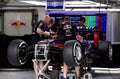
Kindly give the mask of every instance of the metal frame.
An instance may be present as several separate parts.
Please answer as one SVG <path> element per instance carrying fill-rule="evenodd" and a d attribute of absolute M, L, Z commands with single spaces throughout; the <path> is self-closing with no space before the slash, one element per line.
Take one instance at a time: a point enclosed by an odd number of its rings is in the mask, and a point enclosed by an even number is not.
<path fill-rule="evenodd" d="M 38 70 L 38 74 L 35 76 L 39 79 L 40 75 L 43 75 L 45 78 L 50 79 L 44 71 L 44 70 L 48 65 L 50 62 L 50 60 L 47 60 L 47 61 L 43 67 L 44 68 L 40 68 L 38 64 L 36 63 L 40 61 L 41 60 L 39 60 L 34 59 L 32 60 L 34 64 Z"/>
<path fill-rule="evenodd" d="M 51 60 L 49 58 L 48 60 L 48 55 L 49 47 L 48 49 L 49 44 L 47 43 L 41 42 L 35 45 L 34 57 L 36 58 L 32 60 L 32 61 L 37 69 L 38 70 L 38 74 L 36 76 L 37 79 L 39 79 L 39 78 L 41 75 L 46 78 L 49 79 L 51 78 L 49 77 L 48 76 L 44 71 L 45 68 L 47 67 Z M 42 68 L 40 68 L 38 62 L 40 62 L 41 61 L 46 61 L 46 62 Z M 41 58 L 43 59 L 36 57 L 38 56 L 42 56 L 45 58 Z M 41 53 L 39 52 L 41 52 L 41 48 L 45 50 L 42 50 L 45 52 Z"/>

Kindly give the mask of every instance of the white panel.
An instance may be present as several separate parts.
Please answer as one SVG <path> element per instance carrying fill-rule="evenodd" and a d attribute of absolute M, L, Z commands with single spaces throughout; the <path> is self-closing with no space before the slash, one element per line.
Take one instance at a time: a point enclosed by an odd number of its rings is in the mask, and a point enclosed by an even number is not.
<path fill-rule="evenodd" d="M 107 40 L 113 42 L 111 43 L 120 42 L 120 38 L 119 40 L 120 36 L 119 34 L 120 34 L 119 28 L 120 29 L 119 25 L 120 26 L 119 20 L 120 18 L 119 16 L 120 14 L 119 12 L 109 12 L 108 15 L 107 29 Z"/>
<path fill-rule="evenodd" d="M 119 30 L 118 28 L 119 35 L 118 33 L 119 40 L 120 42 L 120 11 L 118 17 L 119 17 L 118 20 L 118 24 Z"/>
<path fill-rule="evenodd" d="M 120 0 L 109 0 L 112 1 L 116 1 L 114 2 L 120 1 Z"/>
<path fill-rule="evenodd" d="M 8 35 L 17 36 L 22 36 L 26 34 L 31 34 L 32 32 L 32 28 L 31 24 L 32 20 L 32 12 L 5 12 L 4 15 L 4 33 Z M 25 27 L 23 24 L 23 26 L 18 24 L 16 25 L 10 25 L 13 23 L 17 22 L 18 19 L 19 21 L 25 23 Z M 20 28 L 17 28 L 17 26 L 20 26 Z"/>
<path fill-rule="evenodd" d="M 111 33 L 112 38 L 112 42 L 118 42 L 118 13 L 112 13 L 112 20 L 111 18 L 112 22 L 112 26 L 111 30 L 112 34 Z"/>
<path fill-rule="evenodd" d="M 46 11 L 44 7 L 42 8 L 38 8 L 38 21 L 44 18 L 43 17 L 45 14 L 46 16 Z"/>

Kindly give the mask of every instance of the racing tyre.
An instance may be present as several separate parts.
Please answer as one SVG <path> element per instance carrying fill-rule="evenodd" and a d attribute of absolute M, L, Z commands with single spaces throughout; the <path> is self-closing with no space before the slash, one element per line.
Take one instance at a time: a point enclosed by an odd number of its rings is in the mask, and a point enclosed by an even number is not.
<path fill-rule="evenodd" d="M 80 62 L 82 58 L 82 50 L 81 46 L 79 42 L 75 40 L 69 40 L 71 41 L 66 41 L 64 46 L 63 49 L 63 58 L 65 62 L 68 66 L 73 67 L 80 65 Z"/>
<path fill-rule="evenodd" d="M 108 41 L 101 41 L 98 46 L 98 55 L 104 59 L 112 61 L 113 51 L 111 43 Z"/>
<path fill-rule="evenodd" d="M 27 49 L 27 45 L 25 41 L 19 39 L 15 39 L 17 40 L 14 40 L 9 44 L 7 52 L 7 57 L 10 64 L 14 66 L 20 66 L 24 65 L 27 61 L 28 57 Z"/>

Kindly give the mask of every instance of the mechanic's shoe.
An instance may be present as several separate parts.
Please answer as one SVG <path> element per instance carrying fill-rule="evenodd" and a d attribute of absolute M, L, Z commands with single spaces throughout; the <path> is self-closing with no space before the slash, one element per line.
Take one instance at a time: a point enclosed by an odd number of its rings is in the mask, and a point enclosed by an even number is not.
<path fill-rule="evenodd" d="M 41 77 L 40 75 L 38 79 L 43 79 L 43 78 L 42 74 Z"/>
<path fill-rule="evenodd" d="M 36 76 L 35 79 L 43 79 L 43 76 Z"/>
<path fill-rule="evenodd" d="M 44 73 L 50 76 L 52 72 L 53 71 L 47 70 L 43 72 L 46 72 Z"/>
<path fill-rule="evenodd" d="M 39 79 L 44 79 L 40 77 L 39 77 Z"/>
<path fill-rule="evenodd" d="M 46 71 L 44 71 L 44 73 L 47 77 L 51 78 L 51 73 L 49 73 Z M 42 79 L 49 79 L 44 77 L 43 77 Z"/>
<path fill-rule="evenodd" d="M 35 79 L 39 79 L 38 75 L 37 77 L 36 75 Z"/>
<path fill-rule="evenodd" d="M 83 79 L 81 77 L 77 77 L 76 79 Z"/>

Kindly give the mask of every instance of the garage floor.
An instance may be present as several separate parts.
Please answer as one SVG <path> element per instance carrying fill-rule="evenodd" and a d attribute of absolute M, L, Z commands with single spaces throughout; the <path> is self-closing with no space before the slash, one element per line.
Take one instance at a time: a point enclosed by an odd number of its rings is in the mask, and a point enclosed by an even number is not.
<path fill-rule="evenodd" d="M 0 79 L 34 79 L 35 77 L 33 69 L 0 69 Z M 97 70 L 99 71 L 96 70 L 93 76 L 95 77 L 92 79 L 120 79 L 120 70 L 119 69 L 115 69 L 111 71 L 106 72 L 108 71 L 106 70 L 101 70 L 103 71 Z M 59 78 L 54 78 L 57 79 Z M 54 76 L 54 73 L 53 74 Z"/>

